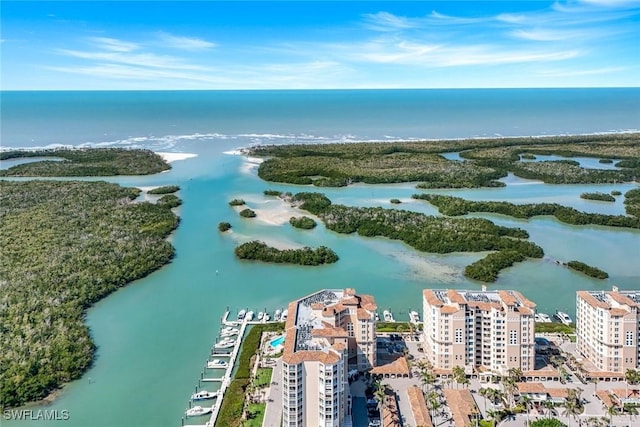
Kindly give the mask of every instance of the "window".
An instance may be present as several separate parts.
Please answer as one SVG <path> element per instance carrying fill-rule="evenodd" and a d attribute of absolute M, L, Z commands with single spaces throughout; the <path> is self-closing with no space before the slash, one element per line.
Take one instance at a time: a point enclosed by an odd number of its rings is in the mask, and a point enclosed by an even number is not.
<path fill-rule="evenodd" d="M 633 332 L 631 331 L 627 331 L 625 335 L 625 345 L 628 346 L 632 346 L 633 344 Z"/>
<path fill-rule="evenodd" d="M 511 330 L 509 334 L 509 344 L 513 345 L 517 344 L 517 331 L 515 330 Z"/>
<path fill-rule="evenodd" d="M 457 328 L 455 331 L 455 342 L 458 343 L 462 343 L 462 330 L 461 328 Z"/>

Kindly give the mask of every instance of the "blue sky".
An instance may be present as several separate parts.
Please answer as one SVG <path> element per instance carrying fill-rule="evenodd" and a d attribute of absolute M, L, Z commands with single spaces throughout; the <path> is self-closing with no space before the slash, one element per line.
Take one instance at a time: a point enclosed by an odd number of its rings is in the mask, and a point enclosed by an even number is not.
<path fill-rule="evenodd" d="M 640 86 L 640 0 L 503 1 L 389 2 L 274 2 L 152 1 L 130 2 L 38 2 L 3 0 L 0 4 L 1 89 L 6 90 L 231 89 L 419 88 L 565 87 Z"/>

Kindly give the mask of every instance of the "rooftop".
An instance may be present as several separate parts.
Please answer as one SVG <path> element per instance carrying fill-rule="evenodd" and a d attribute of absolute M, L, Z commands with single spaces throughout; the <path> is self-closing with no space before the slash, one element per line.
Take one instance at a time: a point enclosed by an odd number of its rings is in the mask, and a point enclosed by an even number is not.
<path fill-rule="evenodd" d="M 441 311 L 451 312 L 451 308 L 445 308 L 442 306 L 453 307 L 457 305 L 467 305 L 477 307 L 483 310 L 488 310 L 492 308 L 500 309 L 504 306 L 515 306 L 516 310 L 528 315 L 533 313 L 536 304 L 524 297 L 520 292 L 511 290 L 489 291 L 438 289 L 434 290 L 428 289 L 423 291 L 423 295 L 430 305 L 441 307 Z"/>

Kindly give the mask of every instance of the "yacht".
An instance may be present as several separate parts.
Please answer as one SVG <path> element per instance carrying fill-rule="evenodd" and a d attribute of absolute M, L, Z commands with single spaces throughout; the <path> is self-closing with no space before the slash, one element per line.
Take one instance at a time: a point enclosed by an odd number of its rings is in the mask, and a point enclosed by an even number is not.
<path fill-rule="evenodd" d="M 221 349 L 230 348 L 234 346 L 235 344 L 235 340 L 230 339 L 227 337 L 228 338 L 224 338 L 213 346 L 216 348 Z"/>
<path fill-rule="evenodd" d="M 263 319 L 264 315 L 264 313 L 263 312 L 259 312 L 257 318 L 258 321 L 261 321 Z"/>
<path fill-rule="evenodd" d="M 210 392 L 206 390 L 203 390 L 196 393 L 192 394 L 191 399 L 195 401 L 203 400 L 207 400 L 215 398 L 219 396 L 219 392 Z"/>
<path fill-rule="evenodd" d="M 536 313 L 534 316 L 534 321 L 537 323 L 551 323 L 552 321 L 549 315 L 548 315 L 544 313 Z"/>
<path fill-rule="evenodd" d="M 384 310 L 383 313 L 383 317 L 385 322 L 393 322 L 395 321 L 392 314 L 389 310 Z"/>
<path fill-rule="evenodd" d="M 250 312 L 247 312 L 245 317 L 247 321 L 252 321 L 252 320 L 254 316 L 254 312 L 252 311 L 248 311 Z"/>
<path fill-rule="evenodd" d="M 185 414 L 187 417 L 204 415 L 207 414 L 211 413 L 213 409 L 212 407 L 208 407 L 194 406 L 194 407 L 187 410 Z"/>
<path fill-rule="evenodd" d="M 573 323 L 573 322 L 569 315 L 561 311 L 557 311 L 554 315 L 555 318 L 559 320 L 562 324 L 569 325 Z"/>
<path fill-rule="evenodd" d="M 279 321 L 280 319 L 281 314 L 281 310 L 279 309 L 277 309 L 274 314 L 274 321 Z"/>
<path fill-rule="evenodd" d="M 288 316 L 288 309 L 284 309 L 281 315 L 281 321 L 286 321 Z"/>
<path fill-rule="evenodd" d="M 411 311 L 409 312 L 410 322 L 416 324 L 420 321 L 418 312 L 414 311 Z"/>
<path fill-rule="evenodd" d="M 228 338 L 238 334 L 239 332 L 239 330 L 232 328 L 233 329 L 226 330 L 222 330 L 220 336 L 224 338 Z"/>
<path fill-rule="evenodd" d="M 207 363 L 207 368 L 211 369 L 222 368 L 227 368 L 229 363 L 225 361 L 220 359 L 214 359 L 208 362 Z"/>
<path fill-rule="evenodd" d="M 267 313 L 265 313 L 263 319 L 264 322 L 268 322 L 270 319 L 270 315 Z"/>
<path fill-rule="evenodd" d="M 376 321 L 380 321 L 380 318 L 378 313 L 376 311 L 375 314 L 375 319 Z"/>
<path fill-rule="evenodd" d="M 239 311 L 237 318 L 238 322 L 239 321 L 245 320 L 244 319 L 246 315 L 246 310 L 243 309 Z"/>

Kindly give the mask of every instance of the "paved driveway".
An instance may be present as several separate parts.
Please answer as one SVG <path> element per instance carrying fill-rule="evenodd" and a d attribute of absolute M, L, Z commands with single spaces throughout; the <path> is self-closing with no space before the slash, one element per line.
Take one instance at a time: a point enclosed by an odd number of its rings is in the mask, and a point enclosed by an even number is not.
<path fill-rule="evenodd" d="M 281 385 L 282 373 L 282 362 L 279 358 L 272 372 L 272 382 L 267 392 L 267 401 L 264 419 L 263 422 L 263 427 L 281 427 L 282 411 L 282 390 Z"/>

